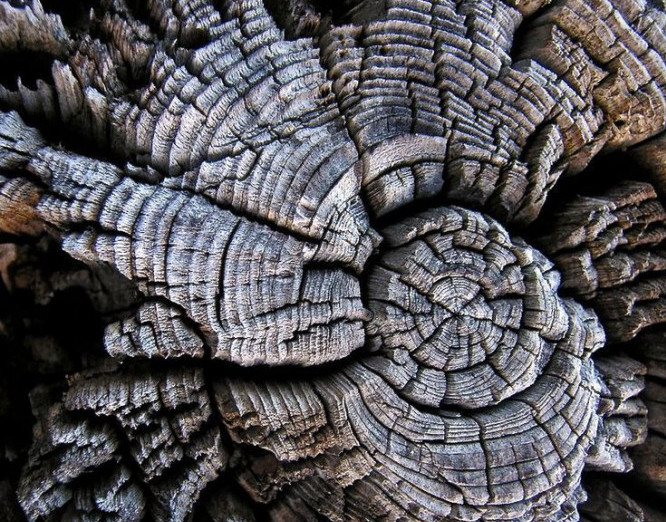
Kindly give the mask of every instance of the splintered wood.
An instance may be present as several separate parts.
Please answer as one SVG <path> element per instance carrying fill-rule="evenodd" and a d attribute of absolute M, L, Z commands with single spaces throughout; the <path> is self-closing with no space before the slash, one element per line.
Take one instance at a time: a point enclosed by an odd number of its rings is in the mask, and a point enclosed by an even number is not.
<path fill-rule="evenodd" d="M 138 289 L 138 305 L 104 329 L 104 358 L 61 381 L 62 396 L 36 408 L 32 447 L 16 480 L 16 499 L 29 520 L 253 520 L 290 520 L 575 521 L 585 498 L 582 471 L 627 472 L 634 466 L 626 448 L 638 446 L 636 475 L 664 496 L 663 462 L 650 463 L 640 445 L 663 448 L 663 428 L 647 421 L 648 410 L 663 418 L 663 379 L 666 374 L 666 283 L 663 135 L 666 125 L 666 10 L 657 2 L 618 0 L 401 0 L 345 2 L 339 7 L 298 0 L 179 0 L 101 0 L 83 7 L 0 0 L 0 102 L 0 233 L 27 236 L 50 235 L 93 271 L 112 268 Z M 587 167 L 601 153 L 616 153 L 653 137 L 636 172 L 613 176 L 583 194 L 561 188 L 586 179 Z M 600 505 L 643 521 L 643 508 L 606 478 L 591 480 L 587 517 Z M 641 350 L 625 343 L 637 337 L 653 349 Z M 647 382 L 648 401 L 638 397 Z"/>

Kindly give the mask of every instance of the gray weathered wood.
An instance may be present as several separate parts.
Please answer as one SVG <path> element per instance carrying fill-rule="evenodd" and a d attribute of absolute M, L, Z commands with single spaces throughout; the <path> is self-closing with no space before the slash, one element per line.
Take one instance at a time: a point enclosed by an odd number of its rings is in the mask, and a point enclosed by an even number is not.
<path fill-rule="evenodd" d="M 662 461 L 663 415 L 666 229 L 658 138 L 633 152 L 647 151 L 642 167 L 652 173 L 616 173 L 599 185 L 590 182 L 590 164 L 603 154 L 616 153 L 666 131 L 666 12 L 660 3 L 624 0 L 501 1 L 403 0 L 344 2 L 337 10 L 323 2 L 240 0 L 102 0 L 89 8 L 28 1 L 0 1 L 0 57 L 8 62 L 0 78 L 0 232 L 24 236 L 49 235 L 93 272 L 110 268 L 137 290 L 137 300 L 123 316 L 110 318 L 103 334 L 104 352 L 60 380 L 62 394 L 35 393 L 33 440 L 15 487 L 18 503 L 29 520 L 187 520 L 194 515 L 213 520 L 376 520 L 476 520 L 575 521 L 585 496 L 582 471 L 629 472 L 635 447 L 635 476 L 660 498 L 665 498 Z M 654 509 L 601 479 L 591 483 L 585 517 L 604 505 L 639 521 Z"/>

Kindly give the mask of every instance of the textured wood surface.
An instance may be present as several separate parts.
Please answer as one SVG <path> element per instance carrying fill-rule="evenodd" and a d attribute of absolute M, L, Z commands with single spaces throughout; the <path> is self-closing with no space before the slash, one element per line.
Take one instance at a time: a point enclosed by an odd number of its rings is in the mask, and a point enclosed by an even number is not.
<path fill-rule="evenodd" d="M 11 423 L 0 460 L 0 506 L 10 520 L 145 521 L 353 520 L 530 521 L 659 520 L 666 515 L 666 416 L 666 221 L 663 146 L 666 127 L 666 10 L 660 2 L 621 0 L 406 0 L 325 2 L 321 0 L 105 0 L 77 3 L 31 0 L 0 0 L 0 217 L 1 334 L 10 347 L 0 385 L 0 417 Z M 72 322 L 67 335 L 39 309 L 59 305 Z M 63 268 L 55 275 L 46 268 L 56 258 Z"/>

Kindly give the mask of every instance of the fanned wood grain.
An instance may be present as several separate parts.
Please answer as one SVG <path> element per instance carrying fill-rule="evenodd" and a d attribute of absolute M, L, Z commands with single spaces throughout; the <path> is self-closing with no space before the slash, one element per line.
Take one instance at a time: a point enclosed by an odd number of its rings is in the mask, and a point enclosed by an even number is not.
<path fill-rule="evenodd" d="M 661 507 L 666 499 L 666 445 L 664 441 L 666 437 L 666 407 L 664 379 L 666 375 L 666 333 L 662 327 L 654 331 L 648 331 L 640 335 L 635 346 L 636 357 L 644 361 L 647 368 L 643 398 L 648 410 L 647 437 L 645 443 L 635 448 L 631 454 L 634 465 L 634 470 L 631 475 L 631 479 L 635 481 L 645 493 L 644 501 L 649 501 L 646 511 L 646 520 L 657 520 L 661 515 Z"/>
<path fill-rule="evenodd" d="M 595 362 L 596 367 L 601 376 L 602 383 L 600 409 L 602 419 L 595 442 L 587 457 L 588 469 L 621 472 L 631 471 L 633 464 L 626 449 L 644 443 L 647 436 L 647 408 L 641 399 L 636 396 L 643 391 L 645 368 L 642 364 L 625 356 L 607 356 L 597 358 Z"/>
<path fill-rule="evenodd" d="M 108 263 L 137 284 L 149 299 L 137 312 L 136 318 L 108 328 L 108 344 L 111 354 L 167 357 L 176 354 L 203 355 L 202 338 L 210 349 L 210 356 L 244 364 L 314 364 L 343 357 L 363 344 L 362 322 L 368 315 L 361 302 L 359 283 L 348 271 L 332 266 L 307 266 L 317 258 L 317 244 L 218 207 L 205 198 L 182 191 L 138 181 L 113 164 L 51 149 L 12 112 L 2 120 L 0 167 L 27 170 L 50 188 L 36 207 L 40 217 L 61 232 L 64 249 L 78 259 L 93 263 Z M 166 324 L 146 331 L 142 326 L 150 315 Z M 185 318 L 174 322 L 170 314 Z M 149 336 L 144 345 L 139 339 Z"/>
<path fill-rule="evenodd" d="M 532 20 L 524 37 L 525 45 L 519 51 L 519 57 L 536 59 L 568 82 L 578 93 L 593 100 L 604 114 L 601 137 L 612 148 L 636 143 L 663 130 L 665 119 L 663 90 L 666 79 L 666 67 L 663 56 L 666 40 L 663 30 L 664 12 L 657 2 L 614 0 L 566 0 L 554 4 Z"/>
<path fill-rule="evenodd" d="M 32 519 L 40 517 L 52 520 L 65 519 L 94 519 L 102 516 L 108 520 L 141 520 L 145 514 L 146 506 L 145 496 L 128 462 L 123 458 L 118 435 L 110 426 L 102 421 L 78 419 L 59 405 L 51 409 L 41 425 L 36 428 L 35 441 L 25 472 L 21 486 L 20 500 L 26 515 Z"/>
<path fill-rule="evenodd" d="M 596 2 L 594 6 L 576 1 L 558 2 L 522 29 L 525 33 L 521 40 L 532 44 L 516 46 L 513 37 L 522 15 L 502 2 L 396 0 L 388 3 L 386 18 L 360 27 L 336 27 L 321 39 L 322 55 L 334 81 L 333 86 L 352 137 L 363 155 L 379 157 L 380 168 L 364 169 L 363 185 L 373 211 L 380 215 L 415 199 L 443 194 L 450 198 L 482 206 L 503 219 L 529 222 L 537 216 L 547 194 L 563 172 L 579 172 L 602 147 L 631 144 L 664 129 L 662 84 L 666 68 L 658 51 L 664 43 L 661 10 L 639 4 L 632 9 L 624 3 Z M 596 57 L 602 51 L 597 32 L 614 44 L 606 60 Z M 535 10 L 535 2 L 519 2 L 525 15 Z M 577 27 L 575 21 L 582 18 L 585 13 L 585 25 Z M 389 159 L 384 145 L 392 143 Z M 433 159 L 442 166 L 426 164 Z"/>
<path fill-rule="evenodd" d="M 274 498 L 276 486 L 285 488 L 274 502 L 307 513 L 319 512 L 334 520 L 411 516 L 420 520 L 450 519 L 561 520 L 563 513 L 575 510 L 580 472 L 596 426 L 594 376 L 591 364 L 558 352 L 535 385 L 489 411 L 461 415 L 454 412 L 425 412 L 405 401 L 391 389 L 390 384 L 364 365 L 354 365 L 326 379 L 295 383 L 260 383 L 232 380 L 217 388 L 222 415 L 235 441 L 261 446 L 274 455 L 272 465 L 257 471 L 250 463 L 241 478 L 256 498 L 266 502 Z"/>
<path fill-rule="evenodd" d="M 666 237 L 666 212 L 653 187 L 645 182 L 626 181 L 597 196 L 579 197 L 559 210 L 551 227 L 553 232 L 542 240 L 543 247 L 563 274 L 563 285 L 598 310 L 609 338 L 615 341 L 628 341 L 644 328 L 664 322 L 666 310 L 660 298 L 666 289 L 663 272 L 666 267 L 664 244 Z"/>

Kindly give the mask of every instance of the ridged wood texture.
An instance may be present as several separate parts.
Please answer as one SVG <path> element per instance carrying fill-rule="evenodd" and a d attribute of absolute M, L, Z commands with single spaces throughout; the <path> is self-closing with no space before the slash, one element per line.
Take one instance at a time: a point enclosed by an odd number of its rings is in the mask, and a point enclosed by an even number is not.
<path fill-rule="evenodd" d="M 649 142 L 641 173 L 620 173 L 598 184 L 588 167 L 593 158 L 639 144 L 666 129 L 666 13 L 659 2 L 616 0 L 529 2 L 490 0 L 388 0 L 380 9 L 360 1 L 343 21 L 321 15 L 306 2 L 310 20 L 283 32 L 260 0 L 103 0 L 86 10 L 29 1 L 0 1 L 0 57 L 6 57 L 8 73 L 0 79 L 0 231 L 24 235 L 51 234 L 68 254 L 92 267 L 108 265 L 137 287 L 140 296 L 133 312 L 105 327 L 105 358 L 70 376 L 60 399 L 35 410 L 34 441 L 16 492 L 28 520 L 185 520 L 205 502 L 210 520 L 251 520 L 256 513 L 277 520 L 435 520 L 575 521 L 586 494 L 580 482 L 583 469 L 616 473 L 633 468 L 627 448 L 647 442 L 663 454 L 663 424 L 646 421 L 649 411 L 663 413 L 664 343 L 666 214 L 661 202 L 660 161 Z M 615 502 L 618 513 L 643 519 L 647 511 L 611 483 L 591 480 L 589 510 Z M 638 477 L 664 496 L 663 466 L 637 451 Z M 645 335 L 658 347 L 647 354 L 613 347 Z M 286 19 L 298 11 L 296 2 L 285 2 Z M 648 375 L 647 402 L 638 397 Z"/>

